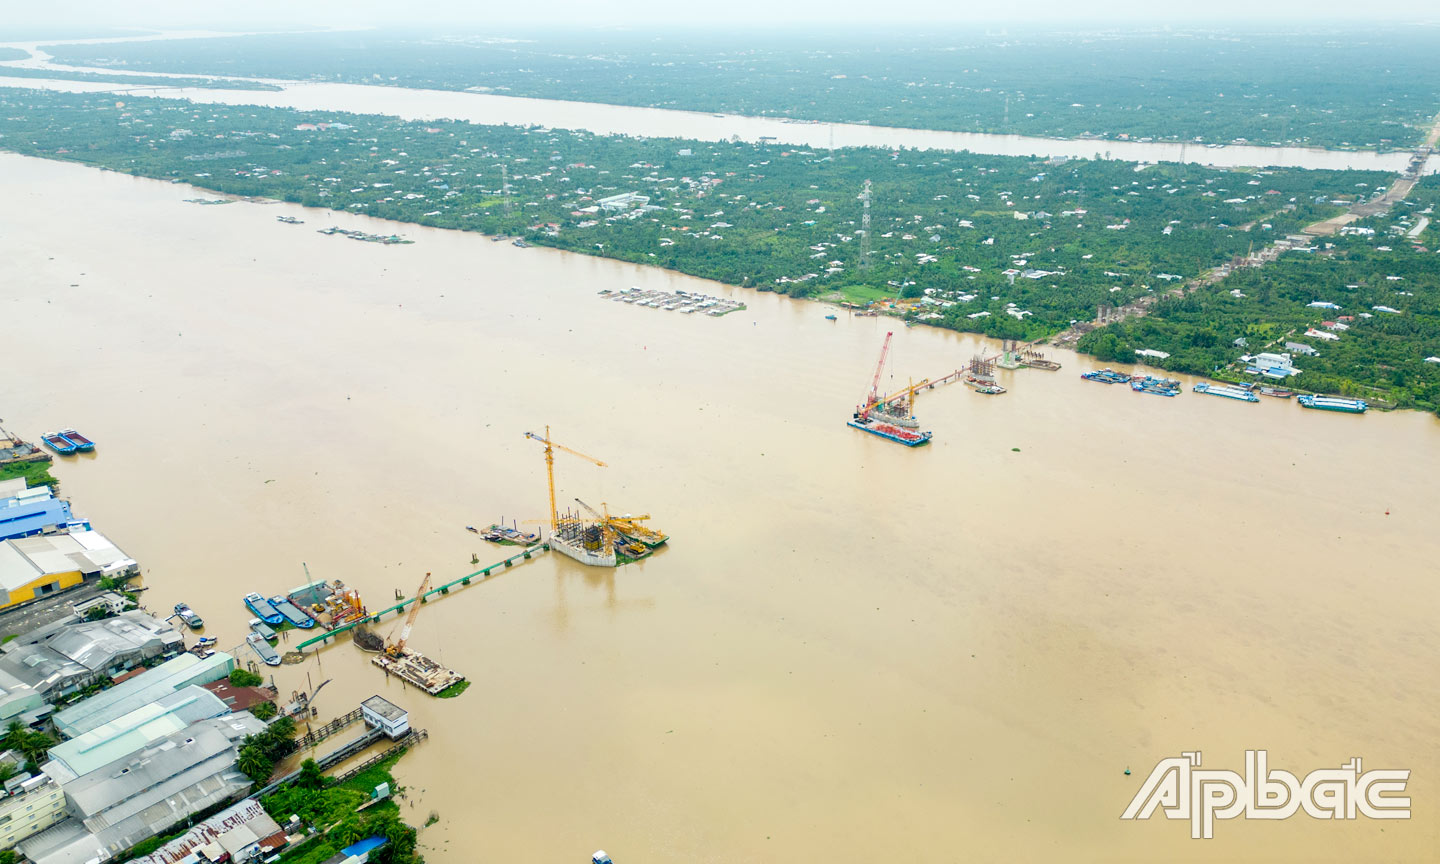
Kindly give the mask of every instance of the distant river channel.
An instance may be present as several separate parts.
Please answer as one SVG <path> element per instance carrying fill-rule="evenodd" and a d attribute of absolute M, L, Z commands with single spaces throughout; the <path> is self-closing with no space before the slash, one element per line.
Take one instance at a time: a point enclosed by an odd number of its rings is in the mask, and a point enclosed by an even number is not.
<path fill-rule="evenodd" d="M 851 147 L 902 148 L 1038 158 L 1109 159 L 1141 163 L 1185 163 L 1225 168 L 1260 167 L 1401 172 L 1411 157 L 1411 152 L 1342 151 L 1313 148 L 1048 138 L 794 120 L 449 91 L 353 84 L 254 79 L 282 88 L 278 91 L 221 90 L 200 88 L 127 87 L 111 82 L 0 77 L 0 87 L 37 88 L 73 92 L 113 92 L 127 96 L 186 99 L 196 103 L 244 105 L 396 116 L 411 121 L 460 120 L 476 124 L 530 126 L 586 130 L 597 134 L 710 141 L 736 140 L 825 149 Z M 1440 157 L 1430 157 L 1425 173 L 1440 173 Z M 43 59 L 16 64 L 43 68 Z M 86 69 L 91 72 L 119 76 L 114 70 Z"/>

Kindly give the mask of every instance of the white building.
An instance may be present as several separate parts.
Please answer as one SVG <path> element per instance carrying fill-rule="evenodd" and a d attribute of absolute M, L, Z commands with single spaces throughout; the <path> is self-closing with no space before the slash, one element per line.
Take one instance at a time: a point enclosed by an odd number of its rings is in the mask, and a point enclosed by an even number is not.
<path fill-rule="evenodd" d="M 381 730 L 392 740 L 399 739 L 409 732 L 408 713 L 382 697 L 375 695 L 361 702 L 362 716 L 367 725 Z"/>
<path fill-rule="evenodd" d="M 1263 353 L 1252 355 L 1249 362 L 1252 369 L 1265 376 L 1275 378 L 1286 378 L 1301 372 L 1293 366 L 1291 354 Z"/>

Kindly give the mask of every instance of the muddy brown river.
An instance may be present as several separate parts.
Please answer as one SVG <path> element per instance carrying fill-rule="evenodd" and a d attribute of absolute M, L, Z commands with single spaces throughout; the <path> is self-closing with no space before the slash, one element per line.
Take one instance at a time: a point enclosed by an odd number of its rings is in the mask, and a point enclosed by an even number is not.
<path fill-rule="evenodd" d="M 99 443 L 93 457 L 59 460 L 55 471 L 76 509 L 143 564 L 149 609 L 190 602 L 225 647 L 243 638 L 245 592 L 280 593 L 313 577 L 345 580 L 376 609 L 412 592 L 427 570 L 448 581 L 510 554 L 464 530 L 499 519 L 541 519 L 547 510 L 542 449 L 522 434 L 549 424 L 557 441 L 608 462 L 604 469 L 558 453 L 558 497 L 649 515 L 673 540 L 650 561 L 607 572 L 546 555 L 423 607 L 411 643 L 474 682 L 458 700 L 434 700 L 387 679 L 346 640 L 274 675 L 283 692 L 319 684 L 322 720 L 377 692 L 404 706 L 431 737 L 398 765 L 411 819 L 433 864 L 494 860 L 569 862 L 604 847 L 619 861 L 1431 861 L 1440 843 L 1440 643 L 1436 643 L 1440 420 L 1415 412 L 1333 415 L 1270 399 L 1257 406 L 1190 393 L 1164 400 L 1079 380 L 1089 360 L 1061 352 L 1062 372 L 1001 372 L 1007 395 L 984 398 L 957 385 L 920 395 L 916 409 L 935 441 L 912 451 L 846 427 L 887 329 L 897 329 L 887 385 L 949 372 L 989 345 L 973 337 L 864 317 L 825 321 L 826 307 L 611 261 L 281 204 L 193 205 L 193 188 L 0 154 L 0 342 L 6 362 L 0 409 L 6 428 L 28 438 L 71 424 Z M 1201 749 L 1206 767 L 1242 770 L 1247 747 L 1300 776 L 1362 756 L 1366 768 L 1411 768 L 1409 821 L 1226 820 L 1209 840 L 1191 840 L 1185 821 L 1119 819 L 1157 760 Z M 633 286 L 741 297 L 749 309 L 718 319 L 605 302 L 596 292 Z M 409 236 L 415 245 L 385 247 L 315 233 L 328 225 Z"/>

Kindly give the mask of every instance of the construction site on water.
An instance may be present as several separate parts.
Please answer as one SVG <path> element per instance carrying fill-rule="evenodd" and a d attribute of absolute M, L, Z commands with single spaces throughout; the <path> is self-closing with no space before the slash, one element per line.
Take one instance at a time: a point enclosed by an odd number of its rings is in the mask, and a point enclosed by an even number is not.
<path fill-rule="evenodd" d="M 427 572 L 416 594 L 398 639 L 387 640 L 371 662 L 390 675 L 394 675 L 432 695 L 439 695 L 446 690 L 464 682 L 464 676 L 447 668 L 408 646 L 408 641 L 431 580 L 431 574 Z M 356 644 L 364 649 L 361 639 L 357 634 Z"/>
<path fill-rule="evenodd" d="M 589 566 L 614 567 L 644 559 L 669 541 L 668 535 L 641 524 L 649 520 L 649 515 L 612 514 L 604 501 L 598 511 L 577 497 L 573 500 L 588 516 L 568 508 L 562 513 L 557 507 L 554 474 L 554 450 L 563 451 L 600 467 L 608 467 L 605 462 L 553 441 L 547 424 L 544 436 L 527 431 L 524 437 L 544 444 L 549 506 L 550 536 L 545 543 L 550 549 Z"/>
<path fill-rule="evenodd" d="M 960 380 L 980 395 L 1000 395 L 1008 391 L 995 380 L 995 367 L 1011 370 L 1031 368 L 1053 371 L 1060 369 L 1060 363 L 1049 360 L 1031 344 L 1022 346 L 1015 340 L 1005 340 L 1001 354 L 992 356 L 975 355 L 966 366 L 933 379 L 914 380 L 898 392 L 882 394 L 878 390 L 888 357 L 894 331 L 886 334 L 868 393 L 846 425 L 913 448 L 928 443 L 934 435 L 930 430 L 921 431 L 919 422 L 914 413 L 915 397 L 918 392 Z"/>

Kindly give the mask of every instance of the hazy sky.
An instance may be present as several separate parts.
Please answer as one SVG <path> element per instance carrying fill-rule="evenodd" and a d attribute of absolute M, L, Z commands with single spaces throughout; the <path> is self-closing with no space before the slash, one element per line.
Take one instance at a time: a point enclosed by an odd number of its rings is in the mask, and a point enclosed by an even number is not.
<path fill-rule="evenodd" d="M 908 0 L 904 3 L 837 0 L 545 0 L 541 2 L 498 2 L 491 0 L 442 0 L 438 2 L 391 0 L 255 0 L 221 3 L 186 0 L 131 0 L 24 3 L 6 0 L 0 35 L 4 42 L 6 29 L 25 27 L 134 26 L 180 28 L 266 29 L 291 25 L 419 25 L 464 24 L 476 27 L 569 27 L 579 24 L 645 26 L 723 22 L 733 26 L 763 28 L 781 24 L 864 23 L 870 25 L 961 25 L 971 22 L 1041 26 L 1078 22 L 1130 22 L 1147 25 L 1169 22 L 1275 21 L 1285 19 L 1300 22 L 1330 20 L 1440 23 L 1440 9 L 1427 0 L 1420 3 L 1364 3 L 1353 0 L 1207 0 L 1176 3 L 1153 0 L 1025 0 L 1015 3 L 969 0 Z"/>

